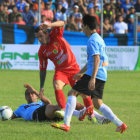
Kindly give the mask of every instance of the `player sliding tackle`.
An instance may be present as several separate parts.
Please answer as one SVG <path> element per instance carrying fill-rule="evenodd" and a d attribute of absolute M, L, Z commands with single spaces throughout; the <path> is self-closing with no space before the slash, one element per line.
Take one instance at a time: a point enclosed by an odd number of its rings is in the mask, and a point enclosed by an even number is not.
<path fill-rule="evenodd" d="M 91 96 L 93 101 L 94 106 L 107 118 L 114 123 L 117 127 L 116 131 L 119 132 L 123 133 L 127 128 L 126 124 L 121 121 L 112 111 L 107 105 L 103 103 L 102 99 L 105 82 L 107 79 L 107 72 L 106 68 L 108 59 L 105 50 L 105 44 L 102 38 L 96 32 L 97 25 L 97 21 L 95 17 L 89 15 L 85 15 L 83 18 L 83 30 L 85 33 L 89 38 L 87 45 L 87 57 L 88 55 L 87 61 L 88 61 L 84 68 L 80 70 L 81 71 L 74 76 L 75 80 L 79 80 L 76 83 L 69 92 L 68 95 L 68 101 L 66 106 L 64 119 L 64 123 L 52 123 L 52 126 L 60 129 L 65 131 L 69 131 L 70 127 L 71 118 L 76 106 L 76 97 L 79 95 L 83 94 L 87 96 Z M 83 116 L 83 120 L 85 116 L 85 115 L 90 114 L 92 110 L 92 106 L 90 106 L 84 111 Z M 84 75 L 82 74 L 85 73 Z"/>

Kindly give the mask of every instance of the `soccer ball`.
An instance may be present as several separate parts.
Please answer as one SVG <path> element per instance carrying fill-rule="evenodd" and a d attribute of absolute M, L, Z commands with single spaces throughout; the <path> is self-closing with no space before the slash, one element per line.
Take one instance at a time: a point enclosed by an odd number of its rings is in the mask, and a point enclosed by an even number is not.
<path fill-rule="evenodd" d="M 10 120 L 13 114 L 13 112 L 11 108 L 7 106 L 4 106 L 0 107 L 0 120 Z"/>

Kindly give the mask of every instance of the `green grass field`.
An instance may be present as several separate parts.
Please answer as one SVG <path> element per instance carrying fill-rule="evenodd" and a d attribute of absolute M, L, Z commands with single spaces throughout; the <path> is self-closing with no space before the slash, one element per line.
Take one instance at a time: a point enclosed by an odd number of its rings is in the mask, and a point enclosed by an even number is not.
<path fill-rule="evenodd" d="M 137 71 L 133 72 L 108 72 L 108 80 L 105 87 L 104 96 L 104 103 L 110 106 L 116 115 L 127 124 L 128 128 L 124 134 L 120 134 L 115 132 L 116 126 L 112 123 L 105 125 L 95 125 L 88 121 L 87 118 L 82 122 L 78 121 L 75 117 L 72 118 L 71 127 L 70 131 L 66 133 L 60 130 L 52 128 L 50 125 L 50 122 L 44 122 L 40 123 L 25 121 L 22 119 L 18 119 L 6 121 L 0 121 L 0 140 L 140 140 L 140 72 Z M 22 104 L 26 103 L 24 95 L 24 90 L 23 83 L 29 83 L 35 88 L 39 91 L 39 71 L 30 71 L 0 70 L 0 107 L 5 105 L 9 106 L 14 110 Z M 54 72 L 48 71 L 45 86 L 45 94 L 52 102 L 52 103 L 56 104 L 52 82 Z M 66 86 L 64 90 L 67 99 L 67 93 L 71 86 Z M 78 99 L 81 103 L 82 101 L 79 96 Z"/>

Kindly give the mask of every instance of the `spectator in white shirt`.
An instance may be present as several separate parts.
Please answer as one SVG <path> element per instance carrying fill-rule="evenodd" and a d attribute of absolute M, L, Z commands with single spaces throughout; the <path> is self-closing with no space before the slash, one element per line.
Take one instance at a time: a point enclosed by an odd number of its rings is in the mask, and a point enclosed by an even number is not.
<path fill-rule="evenodd" d="M 114 33 L 123 34 L 127 33 L 128 31 L 128 26 L 123 20 L 123 18 L 121 14 L 118 18 L 118 21 L 114 24 L 113 29 L 114 27 Z"/>

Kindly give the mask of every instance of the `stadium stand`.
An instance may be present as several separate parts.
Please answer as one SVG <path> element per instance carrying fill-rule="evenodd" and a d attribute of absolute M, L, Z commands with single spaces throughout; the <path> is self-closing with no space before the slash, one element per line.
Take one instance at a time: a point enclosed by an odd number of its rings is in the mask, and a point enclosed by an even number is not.
<path fill-rule="evenodd" d="M 64 36 L 72 45 L 77 43 L 73 42 L 73 38 L 77 36 L 77 42 L 79 37 L 83 37 L 80 40 L 82 45 L 84 42 L 87 38 L 82 34 L 77 32 L 83 32 L 81 27 L 82 25 L 81 19 L 83 15 L 88 13 L 91 15 L 96 17 L 99 25 L 98 28 L 98 33 L 100 33 L 100 26 L 101 4 L 101 0 L 41 0 L 41 22 L 51 22 L 57 20 L 64 20 L 66 25 L 65 30 Z M 104 7 L 103 11 L 104 17 L 104 38 L 107 45 L 133 45 L 134 20 L 134 16 L 135 12 L 140 12 L 140 0 L 104 0 Z M 16 33 L 18 26 L 26 31 L 26 28 L 32 28 L 30 25 L 35 26 L 39 25 L 38 20 L 38 0 L 0 0 L 0 25 L 1 27 L 0 32 L 3 36 L 0 40 L 0 43 L 22 43 L 31 43 L 36 44 L 36 39 L 28 42 L 26 38 L 29 36 L 25 33 L 20 32 L 25 40 L 19 42 L 15 40 L 13 41 L 4 41 L 4 37 L 2 30 L 6 31 L 4 25 L 9 29 L 14 27 L 15 33 Z M 116 31 L 117 25 L 121 25 L 125 25 L 125 31 Z M 120 23 L 119 18 L 121 14 L 123 23 Z M 138 33 L 140 30 L 140 23 L 136 26 L 138 26 Z M 6 23 L 16 24 L 18 25 L 6 25 Z M 26 26 L 24 27 L 20 27 L 19 25 Z M 123 42 L 121 39 L 123 35 Z M 139 38 L 139 32 L 137 37 Z M 121 37 L 118 35 L 121 34 Z M 118 34 L 114 34 L 114 33 L 118 33 Z"/>

